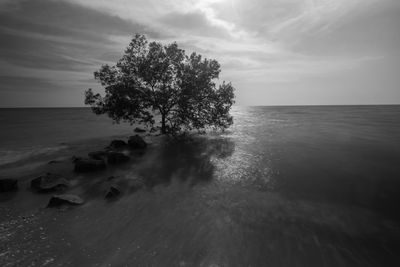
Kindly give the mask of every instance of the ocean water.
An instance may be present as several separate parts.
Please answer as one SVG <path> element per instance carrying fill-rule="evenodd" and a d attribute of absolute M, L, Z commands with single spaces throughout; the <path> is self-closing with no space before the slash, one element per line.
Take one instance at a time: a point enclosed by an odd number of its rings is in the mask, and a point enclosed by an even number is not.
<path fill-rule="evenodd" d="M 400 236 L 400 106 L 304 106 L 282 107 L 235 107 L 231 108 L 235 124 L 223 133 L 212 132 L 192 140 L 151 144 L 146 153 L 117 168 L 109 168 L 103 173 L 80 175 L 73 173 L 73 167 L 69 160 L 62 164 L 47 164 L 48 159 L 59 154 L 69 155 L 79 150 L 81 146 L 96 147 L 107 144 L 115 135 L 123 138 L 132 134 L 132 126 L 126 124 L 114 125 L 107 117 L 93 115 L 89 109 L 0 109 L 0 177 L 4 176 L 1 172 L 13 167 L 13 176 L 18 177 L 18 169 L 33 160 L 44 160 L 40 168 L 46 171 L 62 171 L 75 185 L 71 190 L 85 198 L 88 202 L 81 207 L 64 212 L 36 209 L 46 205 L 49 196 L 43 195 L 33 197 L 30 191 L 23 190 L 0 202 L 0 209 L 12 220 L 3 222 L 0 237 L 5 233 L 3 241 L 8 240 L 6 247 L 10 255 L 0 260 L 3 265 L 18 259 L 20 264 L 27 265 L 33 261 L 43 264 L 47 262 L 69 266 L 104 266 L 114 264 L 134 263 L 140 266 L 399 266 Z M 102 179 L 112 175 L 122 180 L 123 195 L 117 202 L 104 203 Z M 29 224 L 21 221 L 21 230 L 14 231 L 13 225 L 19 224 L 14 210 L 27 211 L 36 210 Z M 130 190 L 132 179 L 144 179 L 146 190 Z M 28 186 L 30 176 L 24 172 L 21 184 Z M 100 140 L 97 144 L 89 146 L 93 139 Z M 43 234 L 38 232 L 44 226 Z"/>
<path fill-rule="evenodd" d="M 389 204 L 400 203 L 400 106 L 294 106 L 292 107 L 234 107 L 232 111 L 234 118 L 234 125 L 221 136 L 225 139 L 212 143 L 220 145 L 217 149 L 225 149 L 226 157 L 213 158 L 213 165 L 217 167 L 214 178 L 223 182 L 257 186 L 266 190 L 277 190 L 286 194 L 332 201 L 336 201 L 371 206 L 384 209 L 392 209 Z M 12 163 L 31 157 L 55 153 L 65 148 L 71 143 L 98 138 L 133 134 L 133 127 L 127 123 L 115 124 L 105 116 L 96 116 L 88 108 L 57 108 L 55 109 L 0 109 L 0 167 Z"/>
<path fill-rule="evenodd" d="M 132 133 L 132 126 L 126 123 L 114 124 L 110 119 L 105 116 L 97 116 L 93 114 L 89 108 L 22 108 L 20 109 L 0 109 L 0 123 L 1 127 L 0 136 L 0 166 L 11 163 L 34 156 L 49 154 L 65 148 L 67 144 L 89 139 Z"/>
<path fill-rule="evenodd" d="M 235 151 L 229 159 L 221 163 L 227 167 L 226 179 L 231 180 L 253 182 L 266 188 L 272 188 L 289 196 L 367 206 L 398 217 L 400 198 L 400 106 L 308 106 L 306 107 L 254 107 L 238 108 L 233 111 L 235 123 L 229 134 L 235 145 Z"/>
<path fill-rule="evenodd" d="M 234 107 L 232 111 L 234 118 L 234 125 L 221 136 L 225 139 L 212 143 L 218 145 L 217 150 L 223 149 L 224 157 L 214 157 L 212 164 L 217 167 L 213 175 L 215 179 L 229 184 L 236 183 L 256 186 L 264 190 L 276 190 L 288 195 L 369 206 L 387 211 L 395 211 L 400 200 L 400 106 L 295 106 L 291 107 Z M 12 163 L 31 157 L 55 153 L 72 143 L 90 139 L 132 134 L 132 126 L 126 123 L 114 124 L 105 116 L 96 116 L 88 108 L 57 108 L 55 109 L 0 109 L 0 167 Z"/>

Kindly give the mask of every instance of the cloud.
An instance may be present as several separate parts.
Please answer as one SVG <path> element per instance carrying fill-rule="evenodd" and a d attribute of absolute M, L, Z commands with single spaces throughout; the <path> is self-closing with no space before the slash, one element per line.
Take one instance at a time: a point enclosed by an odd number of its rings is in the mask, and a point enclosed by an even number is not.
<path fill-rule="evenodd" d="M 2 4 L 0 14 L 0 34 L 2 41 L 0 45 L 0 57 L 9 64 L 34 68 L 83 71 L 100 64 L 101 60 L 108 59 L 112 51 L 121 53 L 121 48 L 125 45 L 114 41 L 114 36 L 123 36 L 127 38 L 137 32 L 143 32 L 151 36 L 160 36 L 146 26 L 111 15 L 77 5 L 62 1 L 40 0 L 34 1 L 20 1 Z"/>
<path fill-rule="evenodd" d="M 362 55 L 372 55 L 383 56 L 397 51 L 400 44 L 400 35 L 397 33 L 400 26 L 400 2 L 383 1 L 384 4 L 375 2 L 371 3 L 363 8 L 353 9 L 354 12 L 343 12 L 342 16 L 338 17 L 325 26 L 322 30 L 307 35 L 306 38 L 299 38 L 293 48 L 308 54 L 327 55 L 340 55 L 350 57 L 356 57 Z"/>
<path fill-rule="evenodd" d="M 396 57 L 400 41 L 398 32 L 400 3 L 389 0 L 336 0 L 183 0 L 136 0 L 132 1 L 120 0 L 111 1 L 105 0 L 20 0 L 14 1 L 0 0 L 0 70 L 4 78 L 0 90 L 7 90 L 9 98 L 13 86 L 22 93 L 24 84 L 29 85 L 32 91 L 45 92 L 34 88 L 53 88 L 55 92 L 68 91 L 74 94 L 69 101 L 79 100 L 80 105 L 83 91 L 87 87 L 101 88 L 93 79 L 93 72 L 103 63 L 113 64 L 119 59 L 131 36 L 136 33 L 144 33 L 151 39 L 165 43 L 175 41 L 188 52 L 196 51 L 209 58 L 216 58 L 222 65 L 222 78 L 239 85 L 239 95 L 244 96 L 246 91 L 255 86 L 264 87 L 278 83 L 293 87 L 293 83 L 304 84 L 295 88 L 304 88 L 311 78 L 337 77 L 346 73 L 359 72 L 369 76 L 377 69 L 367 67 L 377 64 L 390 68 L 387 58 Z M 395 78 L 385 74 L 385 78 L 395 80 Z M 342 81 L 338 77 L 337 85 Z M 354 79 L 360 79 L 361 74 Z"/>
<path fill-rule="evenodd" d="M 83 90 L 93 85 L 93 72 L 102 64 L 108 62 L 115 62 L 120 56 L 130 36 L 137 32 L 145 33 L 152 37 L 161 35 L 153 31 L 147 26 L 109 14 L 64 1 L 41 0 L 25 1 L 1 1 L 0 9 L 0 69 L 3 76 L 1 81 L 0 90 L 12 95 L 12 90 L 19 94 L 24 90 L 39 93 L 45 90 L 48 94 L 51 89 L 60 93 L 61 89 L 68 91 L 78 93 L 80 98 Z M 124 41 L 121 41 L 120 35 Z"/>
<path fill-rule="evenodd" d="M 141 30 L 148 32 L 147 26 L 141 25 L 132 21 L 121 19 L 120 17 L 92 9 L 85 8 L 79 5 L 64 1 L 44 0 L 23 0 L 13 2 L 2 6 L 2 26 L 16 28 L 23 30 L 33 30 L 37 29 L 41 33 L 54 35 L 57 34 L 57 30 L 62 30 L 61 34 L 66 33 L 92 33 L 96 30 L 98 35 L 105 34 L 119 35 L 129 33 L 138 28 Z"/>
<path fill-rule="evenodd" d="M 208 37 L 229 38 L 229 34 L 224 29 L 217 25 L 213 25 L 202 12 L 197 12 L 181 13 L 179 12 L 172 12 L 167 14 L 160 18 L 160 22 L 162 22 L 164 27 L 170 31 L 179 31 L 179 35 L 184 36 L 190 35 L 195 36 Z M 175 34 L 175 39 L 178 34 Z"/>
<path fill-rule="evenodd" d="M 52 87 L 54 87 L 54 83 L 53 85 L 48 79 L 43 79 L 32 77 L 26 77 L 4 76 L 0 76 L 0 82 L 2 85 L 2 91 L 5 92 L 10 91 L 8 92 L 22 91 L 26 90 L 26 88 L 27 84 L 31 84 L 30 89 L 37 90 L 47 90 Z"/>

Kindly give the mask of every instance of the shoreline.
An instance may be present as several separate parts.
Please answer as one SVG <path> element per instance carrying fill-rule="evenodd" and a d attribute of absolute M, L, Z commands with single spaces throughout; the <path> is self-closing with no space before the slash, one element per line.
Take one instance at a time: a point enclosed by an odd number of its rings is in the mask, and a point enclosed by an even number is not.
<path fill-rule="evenodd" d="M 66 160 L 49 165 L 47 157 L 33 173 L 26 170 L 21 179 L 20 189 L 5 200 L 3 194 L 0 204 L 0 245 L 3 251 L 0 255 L 0 266 L 39 264 L 74 266 L 79 265 L 100 266 L 129 264 L 163 266 L 209 266 L 213 264 L 223 266 L 261 265 L 267 263 L 274 266 L 315 265 L 380 265 L 390 262 L 399 262 L 397 245 L 400 238 L 400 227 L 398 223 L 378 216 L 374 211 L 360 207 L 288 197 L 278 192 L 264 191 L 251 184 L 230 183 L 217 177 L 224 167 L 215 163 L 214 157 L 221 157 L 222 162 L 236 152 L 235 143 L 228 139 L 208 136 L 187 144 L 183 143 L 163 144 L 163 137 L 148 137 L 149 146 L 145 154 L 134 157 L 127 163 L 106 168 L 102 171 L 85 174 L 76 174 L 73 170 L 72 156 L 86 156 L 89 152 L 101 150 L 118 136 L 73 142 L 62 154 Z M 68 192 L 81 196 L 86 202 L 82 206 L 59 208 L 45 208 L 53 193 L 38 194 L 28 189 L 30 180 L 47 171 L 61 174 L 70 179 L 71 186 Z M 109 176 L 115 176 L 121 183 L 122 195 L 111 202 L 104 198 Z M 139 190 L 131 191 L 137 179 L 145 180 L 145 185 Z"/>

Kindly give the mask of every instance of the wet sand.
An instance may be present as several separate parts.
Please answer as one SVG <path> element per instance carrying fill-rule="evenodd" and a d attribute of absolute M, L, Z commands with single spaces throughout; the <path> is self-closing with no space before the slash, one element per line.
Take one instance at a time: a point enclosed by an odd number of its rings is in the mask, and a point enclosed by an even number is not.
<path fill-rule="evenodd" d="M 70 156 L 84 155 L 88 152 L 101 149 L 109 143 L 110 139 L 99 139 L 84 143 L 67 144 L 67 148 L 47 157 L 20 164 L 27 166 L 25 170 L 19 166 L 10 166 L 3 172 L 12 175 L 12 168 L 19 168 L 19 191 L 1 195 L 0 210 L 0 266 L 7 266 L 398 266 L 400 262 L 400 224 L 371 210 L 356 206 L 292 198 L 264 187 L 228 181 L 220 177 L 222 162 L 235 151 L 235 145 L 230 139 L 222 136 L 207 137 L 202 137 L 190 142 L 167 142 L 162 138 L 148 138 L 151 144 L 144 154 L 134 154 L 128 163 L 102 171 L 84 175 L 74 173 Z M 67 192 L 82 196 L 86 202 L 83 206 L 56 209 L 45 208 L 52 194 L 38 194 L 28 190 L 29 180 L 46 171 L 62 174 L 71 180 L 72 186 Z M 123 193 L 117 200 L 108 201 L 103 198 L 109 176 L 114 176 Z M 133 185 L 142 180 L 145 186 L 136 192 Z M 60 163 L 50 164 L 46 163 L 55 157 Z"/>

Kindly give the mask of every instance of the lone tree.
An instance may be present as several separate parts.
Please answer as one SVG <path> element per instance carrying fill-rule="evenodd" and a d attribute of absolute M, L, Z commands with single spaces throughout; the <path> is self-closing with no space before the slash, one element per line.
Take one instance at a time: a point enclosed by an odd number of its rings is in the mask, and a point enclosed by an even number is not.
<path fill-rule="evenodd" d="M 156 42 L 149 43 L 144 35 L 137 34 L 126 49 L 123 56 L 114 66 L 102 65 L 98 71 L 94 72 L 94 76 L 105 88 L 105 97 L 95 93 L 89 88 L 85 93 L 85 104 L 90 105 L 95 114 L 106 114 L 116 122 L 125 121 L 132 123 L 144 123 L 154 128 L 155 118 L 160 118 L 161 133 L 175 133 L 180 131 L 198 129 L 213 128 L 226 129 L 234 122 L 228 111 L 234 102 L 234 89 L 231 83 L 224 82 L 217 87 L 215 80 L 219 78 L 220 64 L 215 60 L 209 60 L 193 52 L 189 57 L 175 42 L 167 45 Z"/>

